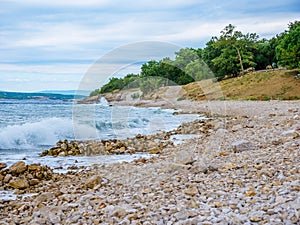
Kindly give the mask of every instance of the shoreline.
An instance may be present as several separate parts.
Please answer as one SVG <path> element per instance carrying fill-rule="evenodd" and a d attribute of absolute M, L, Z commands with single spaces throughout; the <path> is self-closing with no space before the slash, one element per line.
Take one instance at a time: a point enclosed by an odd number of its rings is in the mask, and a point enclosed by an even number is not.
<path fill-rule="evenodd" d="M 164 107 L 171 106 L 184 112 L 205 114 L 213 118 L 205 123 L 205 130 L 199 122 L 189 124 L 201 131 L 201 135 L 177 146 L 168 146 L 156 157 L 145 159 L 138 159 L 130 163 L 118 163 L 111 165 L 95 165 L 84 171 L 68 173 L 64 175 L 55 175 L 55 180 L 42 181 L 38 188 L 39 196 L 30 196 L 18 201 L 0 201 L 0 222 L 32 222 L 36 224 L 47 222 L 56 223 L 80 223 L 97 224 L 108 223 L 163 224 L 168 222 L 182 224 L 195 224 L 199 223 L 214 224 L 226 222 L 236 224 L 246 223 L 271 224 L 295 224 L 299 222 L 300 202 L 300 172 L 299 168 L 300 162 L 299 151 L 300 137 L 300 101 L 272 101 L 268 102 L 246 101 L 231 101 L 191 102 L 184 100 L 160 104 Z"/>

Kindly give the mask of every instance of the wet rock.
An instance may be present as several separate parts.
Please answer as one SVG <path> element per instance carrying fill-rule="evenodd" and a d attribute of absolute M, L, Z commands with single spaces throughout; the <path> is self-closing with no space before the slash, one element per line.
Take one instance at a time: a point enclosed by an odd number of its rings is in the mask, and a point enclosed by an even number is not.
<path fill-rule="evenodd" d="M 42 166 L 39 164 L 30 164 L 32 165 L 28 165 L 28 171 L 35 171 L 40 170 L 38 169 Z"/>
<path fill-rule="evenodd" d="M 28 181 L 24 179 L 20 178 L 14 178 L 11 180 L 10 181 L 8 185 L 13 188 L 16 189 L 25 189 L 29 187 Z"/>
<path fill-rule="evenodd" d="M 24 161 L 19 161 L 15 163 L 9 167 L 9 172 L 14 175 L 17 175 L 22 173 L 26 171 L 27 167 Z"/>
<path fill-rule="evenodd" d="M 47 150 L 45 150 L 41 152 L 40 156 L 43 157 L 48 155 L 49 153 L 49 151 Z"/>
<path fill-rule="evenodd" d="M 0 163 L 0 170 L 1 170 L 7 167 L 7 164 L 5 163 Z"/>

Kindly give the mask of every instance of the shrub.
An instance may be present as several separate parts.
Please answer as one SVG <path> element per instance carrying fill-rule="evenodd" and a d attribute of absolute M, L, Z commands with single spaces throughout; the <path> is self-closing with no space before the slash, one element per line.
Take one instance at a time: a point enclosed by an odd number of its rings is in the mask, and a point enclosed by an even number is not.
<path fill-rule="evenodd" d="M 138 93 L 133 93 L 131 96 L 132 99 L 138 99 L 140 96 L 140 94 Z"/>

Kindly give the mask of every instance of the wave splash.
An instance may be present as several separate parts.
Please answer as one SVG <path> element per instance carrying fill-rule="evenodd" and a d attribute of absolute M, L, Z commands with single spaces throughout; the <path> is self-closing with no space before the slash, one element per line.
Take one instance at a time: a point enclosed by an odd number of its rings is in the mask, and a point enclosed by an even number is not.
<path fill-rule="evenodd" d="M 0 149 L 35 149 L 39 146 L 50 146 L 56 143 L 58 139 L 69 139 L 74 137 L 73 132 L 72 121 L 71 119 L 57 118 L 48 118 L 40 121 L 39 122 L 27 123 L 20 125 L 12 125 L 2 128 L 0 132 Z"/>
<path fill-rule="evenodd" d="M 130 136 L 133 136 L 137 133 L 142 133 L 147 134 L 152 131 L 147 127 L 150 121 L 145 118 L 132 118 L 128 120 L 122 120 L 112 121 L 106 118 L 99 118 L 99 120 L 93 122 L 85 120 L 75 122 L 70 118 L 58 118 L 47 118 L 37 122 L 29 122 L 19 125 L 11 125 L 1 128 L 0 133 L 0 149 L 14 149 L 18 150 L 27 149 L 39 149 L 42 147 L 49 147 L 54 145 L 59 140 L 67 139 L 70 140 L 89 140 L 117 138 L 126 138 Z"/>

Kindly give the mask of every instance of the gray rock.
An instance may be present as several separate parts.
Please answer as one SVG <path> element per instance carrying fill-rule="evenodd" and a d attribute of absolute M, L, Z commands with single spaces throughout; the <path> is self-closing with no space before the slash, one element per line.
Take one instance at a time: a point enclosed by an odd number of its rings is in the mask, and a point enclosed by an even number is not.
<path fill-rule="evenodd" d="M 179 151 L 176 155 L 175 161 L 176 163 L 185 165 L 190 164 L 194 162 L 193 155 L 188 152 L 184 150 L 180 150 L 182 151 Z"/>
<path fill-rule="evenodd" d="M 244 140 L 240 140 L 242 141 L 239 141 L 232 143 L 232 148 L 235 153 L 241 152 L 243 151 L 247 151 L 254 150 L 255 147 L 254 146 L 251 142 Z"/>
<path fill-rule="evenodd" d="M 97 185 L 100 184 L 102 180 L 100 176 L 99 175 L 95 175 L 93 176 L 86 181 L 86 186 L 89 188 L 93 188 Z"/>
<path fill-rule="evenodd" d="M 175 218 L 178 220 L 186 220 L 188 218 L 188 214 L 185 210 L 181 210 L 183 211 L 180 211 L 174 214 Z"/>

